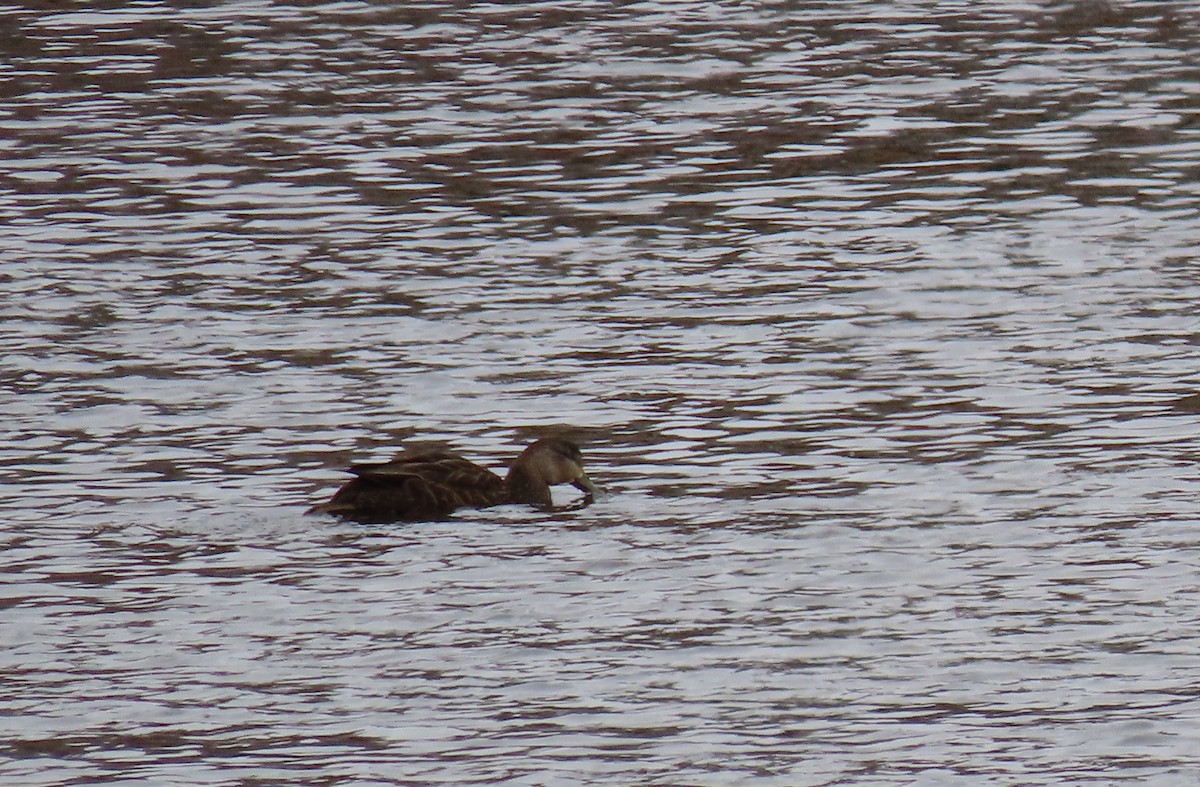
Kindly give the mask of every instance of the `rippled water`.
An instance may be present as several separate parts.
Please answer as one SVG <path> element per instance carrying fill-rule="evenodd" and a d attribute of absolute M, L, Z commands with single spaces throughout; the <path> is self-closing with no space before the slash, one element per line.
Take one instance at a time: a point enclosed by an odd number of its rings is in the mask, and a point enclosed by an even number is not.
<path fill-rule="evenodd" d="M 1197 391 L 1200 218 L 1200 13 L 1188 2 L 960 2 L 660 3 L 130 5 L 114 11 L 0 5 L 0 367 L 3 597 L 0 779 L 6 784 L 689 784 L 1190 783 L 1197 777 L 1200 665 L 1200 486 Z M 591 476 L 610 491 L 591 507 L 550 515 L 513 506 L 463 514 L 445 523 L 362 527 L 302 513 L 335 489 L 350 461 L 388 457 L 406 440 L 440 440 L 497 469 L 535 435 L 566 431 L 583 443 Z"/>

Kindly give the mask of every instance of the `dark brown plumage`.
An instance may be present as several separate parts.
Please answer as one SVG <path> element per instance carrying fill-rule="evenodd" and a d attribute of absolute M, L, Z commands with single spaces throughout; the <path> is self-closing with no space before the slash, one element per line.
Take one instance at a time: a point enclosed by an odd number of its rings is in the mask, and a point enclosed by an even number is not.
<path fill-rule="evenodd" d="M 478 508 L 507 503 L 522 503 L 545 507 L 553 505 L 549 486 L 568 482 L 590 496 L 598 491 L 584 471 L 581 452 L 575 444 L 560 438 L 546 438 L 532 443 L 514 460 L 505 478 L 461 457 L 442 451 L 405 452 L 388 462 L 352 466 L 348 471 L 357 476 L 342 486 L 329 502 L 313 507 L 310 512 L 324 512 L 362 522 L 412 521 L 444 518 L 460 508 Z"/>

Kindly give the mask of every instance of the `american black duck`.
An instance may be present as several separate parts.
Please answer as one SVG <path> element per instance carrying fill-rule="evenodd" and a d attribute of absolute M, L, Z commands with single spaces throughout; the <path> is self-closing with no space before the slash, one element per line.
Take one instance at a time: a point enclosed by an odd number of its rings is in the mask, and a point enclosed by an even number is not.
<path fill-rule="evenodd" d="M 329 502 L 313 507 L 309 512 L 324 512 L 362 522 L 412 521 L 444 518 L 460 508 L 479 508 L 508 503 L 522 503 L 549 508 L 552 504 L 550 485 L 569 483 L 590 496 L 598 491 L 585 472 L 581 452 L 575 444 L 560 438 L 545 438 L 532 443 L 515 459 L 504 478 L 462 457 L 444 451 L 432 450 L 405 452 L 388 462 L 354 465 L 348 469 L 355 477 L 342 486 Z"/>

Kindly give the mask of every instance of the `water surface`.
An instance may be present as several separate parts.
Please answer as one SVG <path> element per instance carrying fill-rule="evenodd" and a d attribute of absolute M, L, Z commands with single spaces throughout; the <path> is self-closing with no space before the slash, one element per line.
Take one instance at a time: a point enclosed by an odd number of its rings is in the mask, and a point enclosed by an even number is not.
<path fill-rule="evenodd" d="M 1180 399 L 1197 393 L 1199 16 L 1183 2 L 836 2 L 832 3 L 226 4 L 67 11 L 56 4 L 1 7 L 0 369 L 3 584 L 0 778 L 7 784 L 693 784 L 1188 783 L 1195 780 L 1200 607 L 1196 409 Z M 574 436 L 608 495 L 590 507 L 550 514 L 513 507 L 463 513 L 448 522 L 364 527 L 302 513 L 337 487 L 347 463 L 387 457 L 408 440 L 439 440 L 498 470 L 529 440 L 551 432 Z"/>

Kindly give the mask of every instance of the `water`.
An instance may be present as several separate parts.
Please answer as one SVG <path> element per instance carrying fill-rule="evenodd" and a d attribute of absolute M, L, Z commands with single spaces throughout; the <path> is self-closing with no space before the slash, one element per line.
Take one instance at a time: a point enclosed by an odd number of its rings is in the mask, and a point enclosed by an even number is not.
<path fill-rule="evenodd" d="M 0 368 L 3 598 L 0 780 L 7 784 L 693 784 L 1192 783 L 1197 775 L 1200 472 L 1194 408 L 1173 406 L 1197 390 L 1199 16 L 1184 2 L 912 2 L 803 3 L 266 4 L 64 10 L 57 4 L 0 7 L 5 100 L 0 113 Z M 610 492 L 591 507 L 548 514 L 512 507 L 464 513 L 450 522 L 364 527 L 302 513 L 334 490 L 347 463 L 390 456 L 406 440 L 440 440 L 497 469 L 536 435 L 564 430 L 583 443 L 590 475 Z"/>

